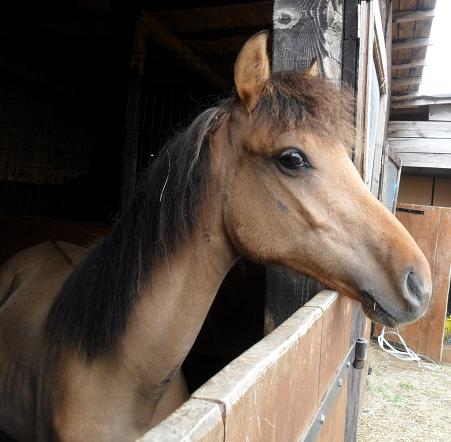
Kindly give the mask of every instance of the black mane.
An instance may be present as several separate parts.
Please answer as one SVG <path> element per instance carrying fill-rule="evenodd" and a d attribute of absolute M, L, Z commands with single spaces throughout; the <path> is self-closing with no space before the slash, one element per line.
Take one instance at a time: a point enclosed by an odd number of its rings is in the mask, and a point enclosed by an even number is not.
<path fill-rule="evenodd" d="M 207 110 L 201 114 L 184 130 L 167 142 L 149 169 L 141 178 L 130 206 L 109 235 L 93 249 L 67 280 L 53 302 L 47 321 L 47 327 L 54 344 L 65 342 L 71 343 L 90 358 L 113 348 L 124 331 L 132 308 L 139 293 L 139 287 L 149 276 L 154 262 L 172 251 L 189 236 L 195 226 L 199 204 L 203 197 L 209 180 L 210 164 L 209 136 L 216 129 L 225 109 L 216 107 Z"/>
<path fill-rule="evenodd" d="M 87 257 L 68 279 L 55 299 L 49 313 L 47 327 L 53 343 L 68 342 L 85 352 L 88 358 L 112 349 L 124 331 L 131 311 L 139 292 L 139 288 L 147 279 L 156 260 L 168 255 L 190 235 L 196 223 L 199 204 L 205 195 L 209 179 L 210 163 L 209 135 L 215 131 L 222 120 L 222 116 L 237 106 L 242 106 L 235 94 L 218 107 L 207 110 L 197 117 L 187 129 L 176 136 L 166 144 L 153 164 L 142 178 L 130 207 L 124 214 L 114 229 Z M 353 146 L 354 134 L 352 122 L 353 108 L 352 92 L 344 88 L 336 88 L 323 79 L 306 76 L 297 72 L 276 72 L 267 82 L 258 105 L 251 116 L 265 125 L 306 128 L 311 131 L 340 140 L 344 146 Z"/>

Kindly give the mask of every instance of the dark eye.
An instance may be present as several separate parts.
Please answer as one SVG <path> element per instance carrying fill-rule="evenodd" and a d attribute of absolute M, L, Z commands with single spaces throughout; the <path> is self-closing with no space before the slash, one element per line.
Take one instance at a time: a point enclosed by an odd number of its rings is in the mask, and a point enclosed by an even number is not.
<path fill-rule="evenodd" d="M 277 159 L 279 164 L 283 169 L 294 172 L 311 166 L 305 156 L 299 151 L 295 149 L 291 149 L 283 152 Z"/>

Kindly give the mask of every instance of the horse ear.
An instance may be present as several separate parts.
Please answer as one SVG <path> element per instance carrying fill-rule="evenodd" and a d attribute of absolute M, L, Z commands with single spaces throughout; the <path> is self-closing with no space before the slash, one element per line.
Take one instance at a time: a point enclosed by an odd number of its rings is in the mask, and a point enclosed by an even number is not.
<path fill-rule="evenodd" d="M 312 61 L 309 67 L 305 72 L 306 75 L 313 77 L 319 77 L 321 75 L 319 63 L 317 58 L 315 57 Z"/>
<path fill-rule="evenodd" d="M 258 103 L 264 88 L 266 82 L 270 76 L 270 64 L 267 52 L 267 43 L 269 31 L 263 31 L 256 34 L 247 41 L 242 48 L 239 53 L 236 60 L 234 70 L 234 76 L 235 84 L 239 97 L 250 113 L 251 113 Z"/>

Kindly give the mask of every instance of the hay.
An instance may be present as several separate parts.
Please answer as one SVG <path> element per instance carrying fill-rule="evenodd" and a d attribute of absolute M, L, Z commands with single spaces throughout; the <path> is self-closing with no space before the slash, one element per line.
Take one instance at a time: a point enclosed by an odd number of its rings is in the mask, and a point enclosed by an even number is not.
<path fill-rule="evenodd" d="M 357 435 L 357 442 L 398 441 L 428 441 L 432 442 L 449 441 L 451 437 L 451 365 L 442 365 L 437 371 L 418 366 L 417 362 L 406 362 L 400 361 L 384 352 L 375 344 L 371 343 L 369 355 L 369 361 L 372 368 L 372 374 L 366 378 L 365 398 L 360 413 Z"/>

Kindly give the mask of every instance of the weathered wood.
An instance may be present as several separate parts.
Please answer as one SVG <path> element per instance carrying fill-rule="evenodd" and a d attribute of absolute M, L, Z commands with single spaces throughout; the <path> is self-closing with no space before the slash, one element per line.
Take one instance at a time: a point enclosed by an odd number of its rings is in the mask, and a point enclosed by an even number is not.
<path fill-rule="evenodd" d="M 399 49 L 416 48 L 420 47 L 424 47 L 428 46 L 433 45 L 433 41 L 429 38 L 409 38 L 407 39 L 402 39 L 393 41 L 392 46 L 392 50 Z"/>
<path fill-rule="evenodd" d="M 451 168 L 451 154 L 438 154 L 416 153 L 407 153 L 397 152 L 399 156 L 402 161 L 403 167 L 421 167 L 432 168 L 447 169 Z"/>
<path fill-rule="evenodd" d="M 421 106 L 437 104 L 451 104 L 451 97 L 425 97 L 416 99 L 409 95 L 408 95 L 406 100 L 402 99 L 405 97 L 401 96 L 393 97 L 392 100 L 392 108 L 397 109 L 407 108 Z"/>
<path fill-rule="evenodd" d="M 398 154 L 411 153 L 424 153 L 429 155 L 440 154 L 451 154 L 451 139 L 418 138 L 390 138 L 390 143 L 393 148 Z"/>
<path fill-rule="evenodd" d="M 341 79 L 341 72 L 343 0 L 338 0 L 331 2 L 326 2 L 314 0 L 275 0 L 273 16 L 273 71 L 290 70 L 305 70 L 314 58 L 318 60 L 321 70 L 327 78 L 337 81 Z"/>
<path fill-rule="evenodd" d="M 429 106 L 429 120 L 432 121 L 446 121 L 451 122 L 451 104 L 447 104 L 449 105 L 433 105 Z"/>
<path fill-rule="evenodd" d="M 407 69 L 419 67 L 427 65 L 426 64 L 426 60 L 427 59 L 424 58 L 420 59 L 415 59 L 408 62 L 398 63 L 396 64 L 392 64 L 392 70 L 403 69 Z"/>
<path fill-rule="evenodd" d="M 393 78 L 392 81 L 392 87 L 394 87 L 402 85 L 410 85 L 419 84 L 423 81 L 422 77 L 407 77 L 403 78 Z"/>
<path fill-rule="evenodd" d="M 435 16 L 435 10 L 433 9 L 431 10 L 427 10 L 413 11 L 415 12 L 409 11 L 398 11 L 393 13 L 393 19 L 391 23 L 396 24 L 404 22 L 424 20 L 432 20 Z"/>
<path fill-rule="evenodd" d="M 142 23 L 146 26 L 149 36 L 158 44 L 162 47 L 177 54 L 178 59 L 185 63 L 189 68 L 198 74 L 215 87 L 222 90 L 228 87 L 228 83 L 216 72 L 189 48 L 185 45 L 153 16 L 147 12 L 143 12 L 141 17 Z"/>
<path fill-rule="evenodd" d="M 322 321 L 323 322 L 320 355 L 320 361 L 321 359 L 319 386 L 318 405 L 322 402 L 324 395 L 336 373 L 341 362 L 347 353 L 349 348 L 350 342 L 352 314 L 352 301 L 344 296 L 340 294 L 335 301 L 333 306 L 324 311 Z M 318 295 L 304 305 L 306 307 L 316 307 L 324 310 L 324 301 L 330 296 L 326 291 L 327 295 Z"/>
<path fill-rule="evenodd" d="M 437 361 L 441 361 L 442 356 L 444 325 L 444 318 L 446 314 L 451 273 L 451 208 L 437 208 L 440 212 L 439 230 L 435 254 L 433 292 L 433 297 L 429 307 L 428 324 L 428 329 L 425 354 L 433 359 Z"/>
<path fill-rule="evenodd" d="M 192 397 L 223 404 L 223 417 L 225 421 L 226 440 L 231 441 L 246 440 L 255 441 L 264 440 L 297 441 L 316 411 L 318 402 L 318 391 L 320 371 L 320 356 L 323 316 L 330 310 L 336 308 L 336 302 L 339 295 L 335 292 L 325 291 L 316 296 L 319 307 L 303 307 L 273 332 L 231 363 L 194 393 Z"/>
<path fill-rule="evenodd" d="M 182 441 L 211 442 L 224 441 L 224 423 L 222 417 L 220 406 L 214 402 L 197 399 L 190 399 L 168 417 L 138 440 L 135 442 L 177 442 Z"/>
<path fill-rule="evenodd" d="M 451 138 L 451 122 L 419 121 L 392 121 L 389 123 L 388 134 L 389 138 L 426 138 L 449 139 Z M 411 140 L 415 142 L 420 140 Z"/>
<path fill-rule="evenodd" d="M 430 305 L 424 316 L 414 323 L 400 326 L 400 333 L 410 348 L 416 352 L 427 356 L 440 362 L 442 347 L 442 340 L 449 286 L 451 255 L 451 208 L 420 206 L 402 204 L 400 207 L 418 209 L 423 210 L 424 215 L 404 212 L 397 212 L 397 217 L 413 237 L 423 252 L 430 265 L 433 279 L 433 291 Z M 375 334 L 379 334 L 381 328 L 378 324 L 375 328 Z M 389 340 L 397 342 L 396 338 L 390 334 Z"/>

